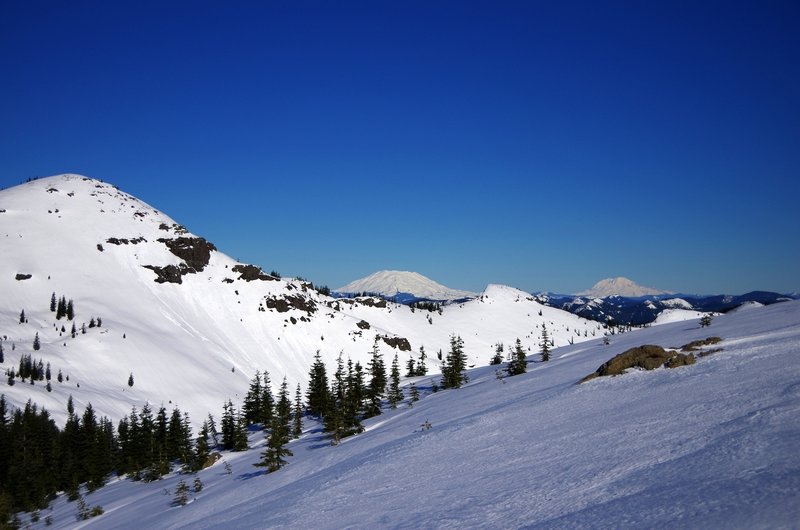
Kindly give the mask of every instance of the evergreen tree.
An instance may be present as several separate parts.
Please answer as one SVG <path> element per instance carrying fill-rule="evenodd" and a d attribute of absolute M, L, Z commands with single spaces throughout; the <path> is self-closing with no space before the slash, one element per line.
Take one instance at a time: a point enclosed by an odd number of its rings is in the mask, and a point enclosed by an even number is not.
<path fill-rule="evenodd" d="M 72 299 L 70 299 L 67 303 L 65 314 L 65 315 L 69 321 L 70 319 L 70 321 L 74 319 L 74 304 Z"/>
<path fill-rule="evenodd" d="M 265 370 L 263 374 L 262 389 L 262 393 L 260 401 L 260 405 L 259 422 L 266 428 L 271 421 L 275 410 L 275 400 L 272 393 L 269 373 Z"/>
<path fill-rule="evenodd" d="M 403 400 L 404 398 L 403 392 L 399 385 L 400 374 L 399 371 L 398 357 L 396 353 L 392 363 L 390 374 L 390 379 L 388 395 L 388 400 L 391 408 L 393 409 L 397 408 L 397 404 Z"/>
<path fill-rule="evenodd" d="M 701 316 L 700 323 L 701 327 L 707 327 L 711 325 L 713 319 L 712 315 L 708 314 L 705 314 L 702 318 Z"/>
<path fill-rule="evenodd" d="M 410 385 L 410 401 L 409 406 L 411 406 L 414 402 L 419 401 L 420 397 L 419 392 L 414 382 L 413 384 L 413 381 Z"/>
<path fill-rule="evenodd" d="M 59 300 L 57 306 L 56 315 L 56 319 L 59 320 L 65 316 L 67 311 L 67 304 L 66 300 L 63 295 Z"/>
<path fill-rule="evenodd" d="M 221 441 L 223 449 L 229 450 L 234 448 L 236 425 L 236 419 L 234 415 L 234 408 L 230 399 L 223 405 L 223 412 L 221 420 Z"/>
<path fill-rule="evenodd" d="M 408 378 L 416 376 L 416 370 L 415 361 L 413 357 L 409 357 L 409 358 L 406 363 L 406 369 L 407 367 L 406 376 Z"/>
<path fill-rule="evenodd" d="M 467 360 L 466 355 L 463 350 L 463 341 L 460 336 L 453 335 L 451 338 L 451 348 L 442 367 L 442 388 L 459 388 L 469 380 L 465 373 Z"/>
<path fill-rule="evenodd" d="M 508 363 L 507 371 L 509 376 L 512 376 L 525 373 L 527 368 L 527 363 L 524 349 L 519 338 L 517 337 L 513 351 L 510 354 L 510 359 Z"/>
<path fill-rule="evenodd" d="M 74 339 L 76 337 L 77 333 L 75 322 L 73 322 L 72 324 L 71 333 L 71 337 Z"/>
<path fill-rule="evenodd" d="M 251 381 L 250 386 L 243 402 L 243 412 L 245 420 L 248 424 L 254 424 L 260 422 L 262 418 L 262 403 L 263 391 L 260 371 L 256 371 L 255 375 Z"/>
<path fill-rule="evenodd" d="M 56 295 L 54 291 L 51 296 L 50 305 L 50 311 L 52 312 L 56 312 L 57 306 L 57 304 Z"/>
<path fill-rule="evenodd" d="M 366 417 L 372 417 L 380 414 L 380 407 L 382 395 L 385 391 L 387 382 L 386 372 L 384 362 L 380 350 L 377 336 L 373 346 L 370 360 L 367 367 L 371 379 L 367 391 L 367 404 Z"/>
<path fill-rule="evenodd" d="M 19 321 L 20 324 L 24 324 L 26 322 L 26 318 L 25 314 L 24 309 L 20 312 Z"/>
<path fill-rule="evenodd" d="M 0 344 L 0 364 L 3 364 L 4 362 L 4 349 L 1 341 Z"/>
<path fill-rule="evenodd" d="M 425 362 L 426 360 L 426 354 L 424 346 L 420 346 L 420 353 L 419 358 L 417 362 L 417 366 L 415 376 L 425 376 L 427 373 L 427 367 Z"/>
<path fill-rule="evenodd" d="M 545 325 L 543 322 L 542 327 L 540 346 L 542 350 L 542 361 L 549 361 L 550 357 L 550 342 L 547 330 Z"/>
<path fill-rule="evenodd" d="M 183 479 L 176 485 L 175 496 L 172 503 L 176 506 L 184 506 L 188 503 L 188 499 L 189 489 L 187 485 Z"/>
<path fill-rule="evenodd" d="M 210 454 L 211 443 L 210 438 L 210 430 L 208 420 L 203 422 L 203 423 L 199 434 L 195 442 L 195 452 L 194 465 L 193 467 L 195 471 L 203 469 Z"/>
<path fill-rule="evenodd" d="M 33 349 L 38 351 L 40 348 L 40 342 L 38 334 L 38 332 L 36 332 L 35 337 L 33 343 Z"/>
<path fill-rule="evenodd" d="M 309 382 L 306 394 L 307 410 L 309 414 L 319 417 L 324 417 L 327 411 L 329 398 L 328 381 L 325 366 L 321 359 L 320 351 L 317 350 L 312 366 L 309 373 Z"/>
<path fill-rule="evenodd" d="M 132 372 L 131 372 L 128 379 L 127 383 L 129 387 L 133 387 L 134 385 L 134 378 Z"/>
<path fill-rule="evenodd" d="M 491 359 L 489 365 L 497 365 L 503 363 L 503 357 L 504 347 L 503 343 L 498 343 L 496 346 L 494 355 Z"/>
<path fill-rule="evenodd" d="M 296 388 L 293 416 L 293 427 L 292 434 L 294 438 L 299 438 L 302 433 L 302 419 L 303 409 L 302 394 L 299 382 Z"/>
<path fill-rule="evenodd" d="M 282 457 L 294 455 L 293 453 L 285 447 L 289 442 L 290 434 L 289 424 L 291 420 L 292 408 L 288 393 L 288 384 L 286 378 L 284 377 L 277 400 L 275 413 L 271 422 L 265 450 L 262 454 L 262 460 L 258 463 L 253 465 L 260 467 L 266 467 L 270 473 L 276 471 L 288 463 Z"/>

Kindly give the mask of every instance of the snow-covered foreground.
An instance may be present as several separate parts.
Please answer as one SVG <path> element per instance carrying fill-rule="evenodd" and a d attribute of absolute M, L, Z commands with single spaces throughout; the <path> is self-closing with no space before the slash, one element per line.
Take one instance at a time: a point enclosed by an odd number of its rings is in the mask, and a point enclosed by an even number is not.
<path fill-rule="evenodd" d="M 467 387 L 425 395 L 420 402 L 384 414 L 367 422 L 367 431 L 333 448 L 314 425 L 289 447 L 295 452 L 287 467 L 270 475 L 255 467 L 263 441 L 260 432 L 251 436 L 252 451 L 225 454 L 222 461 L 198 474 L 205 486 L 186 507 L 171 507 L 175 486 L 181 478 L 191 485 L 192 477 L 174 475 L 149 485 L 121 479 L 86 497 L 89 506 L 102 505 L 106 514 L 77 524 L 75 504 L 58 498 L 51 513 L 54 528 L 513 528 L 632 527 L 636 528 L 796 528 L 800 513 L 800 302 L 788 302 L 714 318 L 711 328 L 700 329 L 696 321 L 678 322 L 614 337 L 606 347 L 600 339 L 557 349 L 550 363 L 531 363 L 527 374 L 499 381 L 492 366 L 472 370 Z M 712 335 L 721 336 L 723 350 L 687 367 L 630 373 L 616 378 L 599 378 L 580 386 L 575 383 L 618 352 L 645 343 L 674 347 Z M 431 378 L 422 378 L 417 384 L 426 387 Z M 231 465 L 232 474 L 225 473 L 224 460 Z M 431 429 L 420 429 L 429 420 Z"/>

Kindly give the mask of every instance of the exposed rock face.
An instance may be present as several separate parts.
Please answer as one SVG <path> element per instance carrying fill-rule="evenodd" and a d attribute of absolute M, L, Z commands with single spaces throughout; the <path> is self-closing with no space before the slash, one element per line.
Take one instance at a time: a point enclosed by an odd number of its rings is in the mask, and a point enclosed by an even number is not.
<path fill-rule="evenodd" d="M 623 374 L 625 370 L 638 367 L 647 370 L 651 370 L 663 366 L 670 368 L 687 365 L 694 364 L 695 358 L 693 354 L 682 354 L 673 350 L 666 350 L 660 346 L 654 345 L 645 345 L 632 348 L 614 357 L 599 367 L 597 371 L 583 378 L 580 383 L 588 381 L 597 377 Z"/>
<path fill-rule="evenodd" d="M 33 277 L 31 276 L 33 275 L 29 274 L 18 273 L 17 275 L 16 273 L 15 279 L 19 281 L 26 280 L 27 280 Z"/>
<path fill-rule="evenodd" d="M 381 339 L 388 345 L 393 348 L 398 349 L 401 351 L 411 351 L 411 346 L 409 342 L 406 338 L 399 337 L 395 337 L 381 336 Z"/>
<path fill-rule="evenodd" d="M 682 346 L 680 350 L 684 352 L 693 352 L 699 350 L 705 346 L 712 345 L 719 343 L 722 339 L 719 337 L 713 336 L 705 339 L 694 341 Z"/>
<path fill-rule="evenodd" d="M 184 260 L 187 265 L 196 272 L 201 272 L 210 261 L 210 253 L 217 250 L 215 246 L 203 238 L 199 237 L 179 237 L 172 239 L 159 238 L 158 241 L 164 243 L 174 255 Z"/>
<path fill-rule="evenodd" d="M 152 270 L 156 273 L 157 277 L 154 281 L 158 283 L 171 283 L 182 284 L 181 276 L 189 272 L 189 271 L 185 266 L 181 267 L 174 265 L 169 265 L 162 267 L 146 265 L 144 267 Z"/>
<path fill-rule="evenodd" d="M 288 295 L 288 296 L 266 298 L 265 304 L 268 309 L 274 309 L 281 313 L 289 311 L 291 309 L 296 309 L 307 312 L 310 315 L 317 311 L 316 303 L 312 300 L 299 295 L 297 296 Z"/>
<path fill-rule="evenodd" d="M 245 265 L 239 264 L 232 267 L 232 271 L 240 273 L 239 278 L 248 282 L 256 280 L 269 281 L 278 280 L 274 277 L 264 273 L 259 267 L 252 265 Z"/>
<path fill-rule="evenodd" d="M 362 320 L 356 324 L 358 328 L 362 329 L 363 330 L 370 329 L 371 326 L 370 325 L 367 321 L 363 320 Z"/>

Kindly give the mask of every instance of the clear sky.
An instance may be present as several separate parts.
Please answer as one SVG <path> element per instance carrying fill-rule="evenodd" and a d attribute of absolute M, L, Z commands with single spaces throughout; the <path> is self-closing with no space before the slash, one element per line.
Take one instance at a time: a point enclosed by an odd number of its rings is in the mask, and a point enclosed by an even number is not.
<path fill-rule="evenodd" d="M 736 294 L 756 290 L 800 291 L 800 2 L 535 2 L 403 1 L 157 2 L 4 0 L 0 6 L 0 186 L 7 187 L 31 177 L 73 172 L 103 179 L 155 206 L 234 257 L 335 288 L 380 269 L 415 270 L 451 287 L 479 291 L 488 283 L 502 283 L 531 291 L 577 292 L 608 276 L 625 276 L 647 286 L 684 292 Z"/>

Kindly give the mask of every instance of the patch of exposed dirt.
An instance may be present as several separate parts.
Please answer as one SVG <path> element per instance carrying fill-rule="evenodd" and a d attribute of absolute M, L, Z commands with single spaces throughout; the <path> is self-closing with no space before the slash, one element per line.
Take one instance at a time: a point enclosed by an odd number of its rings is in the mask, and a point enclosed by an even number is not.
<path fill-rule="evenodd" d="M 693 354 L 683 354 L 673 350 L 666 350 L 660 346 L 654 345 L 645 345 L 632 348 L 614 357 L 599 367 L 597 371 L 583 378 L 579 383 L 588 381 L 597 377 L 619 375 L 631 368 L 639 368 L 650 370 L 663 366 L 669 368 L 694 364 L 695 358 Z"/>

